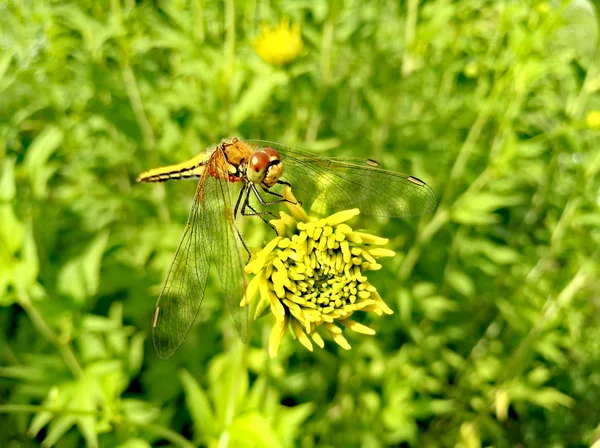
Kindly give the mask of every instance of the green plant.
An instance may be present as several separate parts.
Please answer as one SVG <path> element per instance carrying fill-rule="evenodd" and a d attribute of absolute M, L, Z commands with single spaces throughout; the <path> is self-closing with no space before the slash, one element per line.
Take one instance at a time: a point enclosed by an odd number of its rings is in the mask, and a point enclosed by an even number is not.
<path fill-rule="evenodd" d="M 335 0 L 328 2 L 191 1 L 29 2 L 6 1 L 0 7 L 0 329 L 0 445 L 147 446 L 163 442 L 181 446 L 485 446 L 589 446 L 598 435 L 599 363 L 598 325 L 600 212 L 600 140 L 595 117 L 600 109 L 597 4 L 584 1 L 538 2 L 419 0 L 370 2 Z M 328 155 L 373 158 L 389 169 L 411 173 L 427 181 L 438 195 L 438 207 L 431 215 L 411 220 L 379 220 L 362 217 L 361 226 L 390 239 L 389 247 L 398 253 L 370 278 L 395 314 L 366 322 L 378 335 L 349 339 L 354 348 L 347 353 L 331 343 L 311 354 L 284 339 L 276 360 L 267 360 L 269 323 L 255 323 L 249 347 L 241 348 L 220 298 L 217 275 L 213 275 L 195 327 L 172 359 L 159 362 L 148 339 L 154 302 L 185 223 L 194 190 L 193 182 L 139 186 L 133 180 L 143 169 L 187 159 L 227 136 L 269 139 Z M 263 22 L 273 26 L 286 19 L 300 27 L 303 46 L 296 58 L 276 67 L 260 59 L 253 47 Z M 251 247 L 272 237 L 261 223 L 248 219 L 241 224 Z"/>

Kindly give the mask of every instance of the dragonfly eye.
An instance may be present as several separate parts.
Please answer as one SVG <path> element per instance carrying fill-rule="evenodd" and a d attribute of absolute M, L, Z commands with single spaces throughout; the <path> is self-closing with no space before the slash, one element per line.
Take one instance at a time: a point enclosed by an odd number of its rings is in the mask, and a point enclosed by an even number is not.
<path fill-rule="evenodd" d="M 261 183 L 266 175 L 269 165 L 269 156 L 265 152 L 261 151 L 255 151 L 251 156 L 248 165 L 247 174 L 248 180 L 254 183 Z"/>
<path fill-rule="evenodd" d="M 274 148 L 270 147 L 265 147 L 263 150 L 269 157 L 271 161 L 275 160 L 275 159 L 279 160 L 280 159 L 280 155 L 279 154 Z"/>
<path fill-rule="evenodd" d="M 264 151 L 258 151 L 251 155 L 250 166 L 253 171 L 258 172 L 266 169 L 269 165 L 269 157 Z"/>

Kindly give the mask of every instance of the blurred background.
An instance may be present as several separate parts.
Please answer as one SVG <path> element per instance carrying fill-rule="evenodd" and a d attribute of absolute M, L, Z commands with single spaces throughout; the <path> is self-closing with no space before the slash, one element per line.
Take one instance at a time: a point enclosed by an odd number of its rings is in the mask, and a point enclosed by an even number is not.
<path fill-rule="evenodd" d="M 591 446 L 600 435 L 600 206 L 600 63 L 598 23 L 600 11 L 589 1 L 417 0 L 360 2 L 202 0 L 4 1 L 0 10 L 0 446 L 121 447 L 180 446 L 239 447 L 532 446 Z M 327 339 L 325 348 L 310 353 L 288 334 L 275 361 L 267 353 L 271 316 L 254 323 L 252 341 L 244 348 L 237 340 L 214 274 L 196 324 L 177 353 L 166 362 L 156 357 L 150 335 L 153 307 L 184 227 L 195 189 L 195 181 L 136 185 L 135 176 L 150 167 L 180 162 L 231 136 L 275 141 L 324 155 L 374 158 L 387 168 L 417 176 L 433 187 L 439 204 L 432 214 L 412 219 L 362 219 L 360 225 L 388 238 L 397 255 L 369 277 L 395 314 L 362 320 L 378 331 L 375 336 L 346 334 L 353 349 L 346 351 Z M 253 247 L 272 237 L 261 224 L 246 219 L 244 233 Z"/>

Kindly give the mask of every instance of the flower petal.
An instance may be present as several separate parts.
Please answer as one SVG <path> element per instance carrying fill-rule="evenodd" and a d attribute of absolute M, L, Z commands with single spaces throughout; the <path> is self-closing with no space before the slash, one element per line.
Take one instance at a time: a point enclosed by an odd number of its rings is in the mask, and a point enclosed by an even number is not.
<path fill-rule="evenodd" d="M 300 342 L 303 345 L 310 351 L 312 352 L 313 350 L 313 346 L 306 334 L 305 334 L 301 324 L 297 321 L 295 320 L 291 320 L 292 328 L 296 337 Z"/>
<path fill-rule="evenodd" d="M 376 334 L 375 330 L 371 329 L 371 328 L 361 324 L 357 322 L 350 319 L 347 319 L 343 320 L 339 320 L 338 322 L 340 323 L 351 330 L 361 334 L 372 335 Z"/>
<path fill-rule="evenodd" d="M 331 226 L 337 226 L 347 221 L 360 214 L 360 210 L 356 208 L 355 209 L 351 209 L 338 212 L 331 215 L 325 219 L 326 225 Z"/>
<path fill-rule="evenodd" d="M 282 318 L 276 320 L 270 333 L 269 344 L 269 355 L 273 360 L 277 355 L 280 344 L 287 329 L 288 322 L 289 320 L 287 315 Z"/>

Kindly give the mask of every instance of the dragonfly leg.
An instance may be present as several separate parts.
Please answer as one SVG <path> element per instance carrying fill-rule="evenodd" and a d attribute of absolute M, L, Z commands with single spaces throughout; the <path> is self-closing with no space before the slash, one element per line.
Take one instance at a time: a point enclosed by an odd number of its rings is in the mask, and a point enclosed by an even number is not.
<path fill-rule="evenodd" d="M 235 229 L 239 239 L 242 244 L 243 248 L 244 248 L 248 255 L 248 259 L 247 262 L 249 262 L 251 258 L 251 254 L 252 255 L 243 238 L 237 226 L 238 225 L 234 225 Z"/>
<path fill-rule="evenodd" d="M 237 198 L 233 213 L 234 219 L 237 217 L 239 206 L 241 201 L 244 196 L 245 194 L 247 198 L 243 201 L 247 203 L 249 191 L 249 187 L 248 185 L 244 185 L 244 186 L 240 191 Z M 242 207 L 242 211 L 243 209 L 245 207 Z"/>
<path fill-rule="evenodd" d="M 240 212 L 242 216 L 257 216 L 278 234 L 276 229 L 270 222 L 265 219 L 264 215 L 275 216 L 271 211 L 262 211 L 260 212 L 255 209 L 249 204 L 250 190 L 250 185 L 245 192 L 242 189 L 242 193 L 245 193 L 245 198 L 244 198 Z M 237 212 L 237 205 L 239 205 L 240 200 L 238 197 L 238 203 L 236 206 L 236 214 Z M 247 212 L 247 208 L 251 210 L 251 212 Z"/>
<path fill-rule="evenodd" d="M 277 184 L 281 184 L 290 187 L 293 191 L 293 187 L 289 182 L 281 180 L 277 180 Z M 295 202 L 284 199 L 284 201 L 297 205 L 302 206 L 302 202 L 301 201 L 297 201 Z M 276 196 L 283 198 L 283 196 L 277 193 L 271 191 L 267 189 L 265 189 L 265 191 Z"/>
<path fill-rule="evenodd" d="M 245 195 L 240 212 L 244 216 L 257 216 L 269 214 L 269 215 L 273 215 L 273 213 L 269 211 L 265 211 L 259 212 L 254 209 L 249 203 L 250 192 L 252 185 L 248 183 L 248 185 L 240 194 L 237 201 L 236 206 L 234 210 L 234 214 L 237 214 L 238 207 L 242 196 L 244 193 Z M 246 212 L 246 208 L 250 208 L 253 213 Z M 262 201 L 260 202 L 264 205 L 268 205 Z"/>
<path fill-rule="evenodd" d="M 243 188 L 240 192 L 236 201 L 236 204 L 234 208 L 234 217 L 237 217 L 239 207 L 242 202 L 242 207 L 239 211 L 242 216 L 257 216 L 269 214 L 269 215 L 273 215 L 273 213 L 269 211 L 265 211 L 259 212 L 254 209 L 249 203 L 250 186 Z M 247 206 L 254 213 L 250 213 L 246 212 Z M 242 198 L 245 193 L 245 199 L 241 202 Z M 263 202 L 260 202 L 266 205 L 270 205 Z"/>
<path fill-rule="evenodd" d="M 280 199 L 273 201 L 265 201 L 260 194 L 260 193 L 256 187 L 255 184 L 251 184 L 250 187 L 258 200 L 262 205 L 267 206 L 285 202 L 296 204 L 295 203 L 286 199 L 280 194 L 269 190 L 263 187 L 263 191 L 270 194 L 280 198 Z"/>
<path fill-rule="evenodd" d="M 268 211 L 262 212 L 260 212 L 256 211 L 252 206 L 248 204 L 247 207 L 253 212 L 251 213 L 245 212 L 241 213 L 245 216 L 257 216 L 261 219 L 278 235 L 276 228 L 268 221 L 264 218 L 265 213 L 266 214 L 272 215 L 274 214 Z"/>
<path fill-rule="evenodd" d="M 242 207 L 241 214 L 244 216 L 256 216 L 263 217 L 261 216 L 267 215 L 274 216 L 274 214 L 270 211 L 258 211 L 253 208 L 250 204 L 246 204 Z M 251 210 L 251 212 L 246 211 L 247 208 Z"/>
<path fill-rule="evenodd" d="M 241 189 L 236 202 L 234 209 L 234 221 L 237 215 L 239 206 L 241 201 L 245 193 L 246 197 L 245 203 L 247 199 L 249 193 L 249 189 L 245 187 Z M 237 226 L 234 222 L 234 227 L 241 243 L 248 255 L 248 259 L 247 262 L 249 262 L 251 258 L 251 253 L 244 240 Z M 243 209 L 246 207 L 242 207 L 242 215 L 244 215 Z"/>

